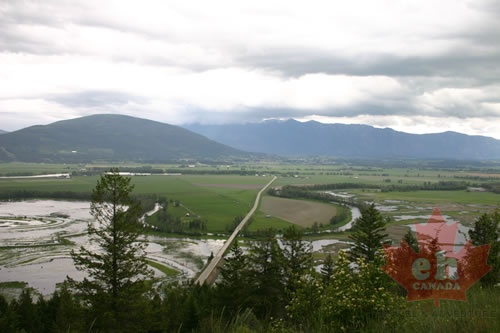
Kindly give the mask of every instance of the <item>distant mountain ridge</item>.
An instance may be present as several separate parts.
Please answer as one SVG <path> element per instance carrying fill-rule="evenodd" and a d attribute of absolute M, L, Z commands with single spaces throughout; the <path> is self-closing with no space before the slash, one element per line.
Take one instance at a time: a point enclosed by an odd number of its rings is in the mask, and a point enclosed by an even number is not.
<path fill-rule="evenodd" d="M 59 162 L 72 163 L 97 161 L 173 162 L 185 159 L 208 160 L 241 158 L 248 157 L 249 154 L 211 140 L 201 135 L 180 127 L 144 119 L 121 115 L 102 114 L 61 121 L 42 126 L 33 126 L 16 131 L 0 135 L 0 162 L 13 161 L 38 162 Z"/>
<path fill-rule="evenodd" d="M 0 134 L 8 133 L 8 132 L 0 129 Z"/>
<path fill-rule="evenodd" d="M 481 136 L 471 136 L 454 132 L 448 132 L 433 134 L 411 134 L 397 131 L 388 128 L 382 129 L 364 125 L 328 124 L 320 123 L 315 121 L 301 122 L 294 120 L 268 121 L 258 123 L 215 125 L 192 124 L 184 127 L 214 140 L 242 150 L 287 156 L 325 156 L 355 158 L 393 158 L 476 160 L 500 160 L 500 140 Z"/>

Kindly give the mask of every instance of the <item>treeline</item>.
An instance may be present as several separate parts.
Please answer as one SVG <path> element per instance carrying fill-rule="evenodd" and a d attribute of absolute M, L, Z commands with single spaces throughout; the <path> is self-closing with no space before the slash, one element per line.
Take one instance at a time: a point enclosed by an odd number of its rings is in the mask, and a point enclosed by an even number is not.
<path fill-rule="evenodd" d="M 393 184 L 380 187 L 382 192 L 399 192 L 422 191 L 450 191 L 465 190 L 471 185 L 466 182 L 444 181 L 437 182 L 425 182 L 421 184 Z"/>
<path fill-rule="evenodd" d="M 270 195 L 275 196 L 286 198 L 295 198 L 315 200 L 325 202 L 334 202 L 342 204 L 347 204 L 355 206 L 363 206 L 363 203 L 356 200 L 352 198 L 346 198 L 335 196 L 331 194 L 320 191 L 325 191 L 333 188 L 326 188 L 321 185 L 303 186 L 286 185 L 280 188 L 273 188 L 269 189 L 267 193 Z M 343 187 L 344 190 L 347 187 Z M 355 184 L 356 186 L 359 184 Z"/>
<path fill-rule="evenodd" d="M 500 194 L 500 182 L 495 182 L 497 183 L 486 183 L 481 185 L 481 187 L 485 188 L 487 190 L 497 194 Z"/>
<path fill-rule="evenodd" d="M 254 170 L 232 169 L 211 169 L 189 168 L 178 168 L 176 169 L 166 169 L 165 172 L 168 173 L 196 174 L 209 175 L 231 175 L 252 176 L 258 173 Z"/>
<path fill-rule="evenodd" d="M 56 191 L 42 191 L 21 189 L 19 190 L 9 190 L 4 192 L 0 191 L 0 201 L 18 201 L 32 199 L 44 199 L 67 200 L 90 201 L 91 197 L 91 192 Z M 143 214 L 154 209 L 156 203 L 159 198 L 155 195 L 142 194 L 144 195 L 133 195 L 134 199 L 140 202 Z"/>
<path fill-rule="evenodd" d="M 471 185 L 466 182 L 444 181 L 437 182 L 425 182 L 421 184 L 404 184 L 400 183 L 396 184 L 384 185 L 357 183 L 336 183 L 328 184 L 306 185 L 286 185 L 281 188 L 274 188 L 267 190 L 270 195 L 278 196 L 288 198 L 303 198 L 324 201 L 332 201 L 342 203 L 357 204 L 353 200 L 332 195 L 323 191 L 354 189 L 367 189 L 378 190 L 384 192 L 397 192 L 418 191 L 422 190 L 431 191 L 448 191 L 465 190 Z M 497 188 L 490 183 L 488 187 L 482 186 L 489 189 Z"/>

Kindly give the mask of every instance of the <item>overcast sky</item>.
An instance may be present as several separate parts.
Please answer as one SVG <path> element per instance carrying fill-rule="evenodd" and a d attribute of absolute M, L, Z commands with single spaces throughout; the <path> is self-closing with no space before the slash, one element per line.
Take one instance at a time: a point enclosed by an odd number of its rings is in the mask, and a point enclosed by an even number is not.
<path fill-rule="evenodd" d="M 28 126 L 99 113 L 125 114 L 175 124 L 248 122 L 271 118 L 291 118 L 326 122 L 359 123 L 417 133 L 440 132 L 449 130 L 500 138 L 500 1 L 496 0 L 422 0 L 276 1 L 266 0 L 154 1 L 50 0 L 44 1 L 0 0 L 0 129 L 11 131 Z"/>

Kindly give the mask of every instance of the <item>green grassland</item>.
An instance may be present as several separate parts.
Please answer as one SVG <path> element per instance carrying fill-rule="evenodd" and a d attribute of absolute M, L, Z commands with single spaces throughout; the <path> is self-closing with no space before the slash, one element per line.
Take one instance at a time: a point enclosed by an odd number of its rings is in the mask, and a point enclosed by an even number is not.
<path fill-rule="evenodd" d="M 387 313 L 383 315 L 394 316 L 397 320 L 397 327 L 387 327 L 384 318 L 376 318 L 365 331 L 370 332 L 396 331 L 399 332 L 498 332 L 500 329 L 499 303 L 500 305 L 500 288 L 496 287 L 483 287 L 479 284 L 475 284 L 466 292 L 467 302 L 461 302 L 453 300 L 440 300 L 440 307 L 435 307 L 432 300 L 409 302 L 405 304 L 405 307 L 393 313 Z"/>
<path fill-rule="evenodd" d="M 166 176 L 155 175 L 151 176 L 134 176 L 132 181 L 135 185 L 134 194 L 154 194 L 160 196 L 164 196 L 168 199 L 179 201 L 183 208 L 201 218 L 208 221 L 208 232 L 223 232 L 236 216 L 244 216 L 249 211 L 253 204 L 258 191 L 269 181 L 270 177 L 219 175 L 202 176 L 194 175 Z M 73 192 L 90 193 L 95 186 L 98 176 L 77 176 L 70 179 L 0 179 L 0 194 L 12 191 L 38 191 L 43 197 L 43 193 L 64 192 Z"/>
<path fill-rule="evenodd" d="M 177 209 L 171 209 L 171 213 L 177 216 L 183 216 L 187 212 L 207 221 L 207 231 L 211 233 L 225 232 L 236 216 L 244 216 L 250 209 L 260 188 L 266 184 L 272 175 L 278 175 L 278 179 L 273 183 L 273 188 L 285 185 L 302 185 L 339 183 L 362 184 L 367 186 L 408 185 L 421 185 L 425 183 L 436 183 L 441 181 L 466 182 L 473 186 L 480 186 L 485 183 L 500 183 L 500 166 L 464 168 L 433 169 L 428 167 L 391 168 L 387 167 L 358 166 L 346 164 L 318 165 L 269 163 L 262 163 L 221 166 L 197 165 L 193 167 L 177 165 L 157 165 L 147 166 L 135 164 L 108 165 L 104 164 L 84 165 L 11 163 L 0 163 L 0 175 L 76 172 L 70 179 L 0 179 L 0 195 L 14 191 L 36 191 L 43 197 L 44 193 L 63 192 L 75 192 L 89 194 L 95 186 L 98 176 L 80 176 L 78 172 L 85 169 L 114 167 L 123 168 L 151 168 L 163 170 L 177 170 L 183 175 L 171 175 L 133 176 L 136 194 L 152 194 L 179 201 L 182 205 Z M 391 217 L 398 214 L 429 215 L 433 207 L 438 206 L 442 212 L 467 224 L 473 222 L 482 212 L 489 212 L 500 206 L 500 195 L 492 192 L 481 192 L 465 190 L 439 191 L 417 190 L 388 192 L 367 188 L 338 190 L 355 195 L 357 199 L 374 202 L 381 205 L 396 205 L 396 211 L 383 212 Z M 290 221 L 258 211 L 254 216 L 248 230 L 252 231 L 272 227 L 280 230 L 290 225 Z M 242 171 L 245 175 L 238 175 L 233 172 Z M 405 224 L 413 221 L 404 221 L 396 224 Z M 215 174 L 229 171 L 233 173 L 227 174 Z M 395 200 L 400 203 L 386 203 Z M 311 211 L 312 217 L 316 213 Z"/>

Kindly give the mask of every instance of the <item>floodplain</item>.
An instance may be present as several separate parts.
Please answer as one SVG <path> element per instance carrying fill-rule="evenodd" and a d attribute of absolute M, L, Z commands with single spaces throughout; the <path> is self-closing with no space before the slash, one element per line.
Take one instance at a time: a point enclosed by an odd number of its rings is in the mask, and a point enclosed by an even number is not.
<path fill-rule="evenodd" d="M 88 213 L 90 194 L 101 172 L 114 166 L 130 171 L 139 170 L 132 180 L 135 185 L 134 194 L 166 198 L 169 213 L 186 225 L 195 218 L 206 222 L 206 231 L 196 234 L 147 231 L 149 258 L 158 275 L 176 279 L 193 277 L 200 271 L 210 256 L 220 248 L 237 220 L 251 210 L 258 191 L 275 175 L 279 178 L 271 186 L 277 190 L 289 185 L 301 187 L 324 185 L 315 192 L 330 191 L 338 200 L 327 202 L 306 198 L 281 198 L 265 193 L 257 211 L 240 237 L 243 243 L 250 242 L 262 229 L 273 228 L 280 231 L 294 224 L 304 229 L 307 239 L 312 240 L 316 259 L 320 260 L 327 253 L 334 253 L 347 246 L 349 230 L 340 232 L 339 228 L 353 220 L 352 213 L 333 225 L 329 222 L 340 211 L 359 202 L 373 203 L 388 219 L 388 232 L 393 244 L 397 245 L 411 224 L 426 222 L 435 207 L 439 208 L 448 222 L 457 221 L 469 228 L 481 214 L 491 212 L 500 207 L 500 166 L 444 167 L 415 166 L 401 167 L 358 165 L 345 163 L 324 165 L 314 164 L 268 163 L 221 165 L 154 165 L 148 166 L 132 164 L 116 165 L 57 165 L 14 163 L 0 164 L 0 227 L 0 283 L 26 282 L 44 292 L 50 291 L 49 282 L 38 286 L 36 281 L 44 281 L 43 271 L 62 272 L 55 280 L 60 283 L 65 277 L 64 272 L 73 272 L 69 252 L 86 242 L 85 227 L 90 217 Z M 71 173 L 70 178 L 14 178 L 20 175 L 48 174 Z M 73 206 L 79 212 L 70 211 Z"/>

